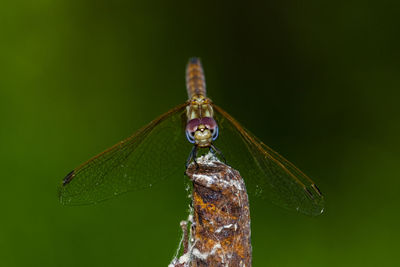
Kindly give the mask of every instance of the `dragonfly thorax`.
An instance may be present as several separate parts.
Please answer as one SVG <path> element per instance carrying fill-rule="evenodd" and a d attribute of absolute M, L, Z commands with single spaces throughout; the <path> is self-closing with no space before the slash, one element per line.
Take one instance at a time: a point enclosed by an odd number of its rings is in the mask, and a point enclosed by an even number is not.
<path fill-rule="evenodd" d="M 196 118 L 208 117 L 213 118 L 214 113 L 211 105 L 211 101 L 209 98 L 205 97 L 202 95 L 195 95 L 189 100 L 189 104 L 187 107 L 187 119 L 188 121 Z"/>

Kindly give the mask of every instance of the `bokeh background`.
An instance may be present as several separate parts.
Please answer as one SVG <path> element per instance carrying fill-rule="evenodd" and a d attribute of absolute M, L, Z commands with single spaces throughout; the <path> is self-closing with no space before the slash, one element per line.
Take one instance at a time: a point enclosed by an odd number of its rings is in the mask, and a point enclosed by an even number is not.
<path fill-rule="evenodd" d="M 251 196 L 252 234 L 254 266 L 394 266 L 398 265 L 400 204 L 399 137 L 400 57 L 398 1 L 200 1 L 108 1 L 100 0 L 26 1 L 2 1 L 0 11 L 0 253 L 0 266 L 168 266 L 181 236 L 179 221 L 186 218 L 188 201 L 182 176 L 149 189 L 130 193 L 97 205 L 76 207 L 62 206 L 57 200 L 57 187 L 67 172 L 87 159 L 124 138 L 163 112 L 186 100 L 184 70 L 188 57 L 201 56 L 205 68 L 209 96 L 268 144 L 297 165 L 316 181 L 326 197 L 326 212 L 320 217 L 310 217 L 290 212 Z"/>

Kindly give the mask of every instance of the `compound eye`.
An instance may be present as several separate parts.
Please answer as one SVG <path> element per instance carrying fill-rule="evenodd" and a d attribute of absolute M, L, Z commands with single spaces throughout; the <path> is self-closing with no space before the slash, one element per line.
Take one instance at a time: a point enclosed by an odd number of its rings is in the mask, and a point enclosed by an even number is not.
<path fill-rule="evenodd" d="M 219 133 L 219 129 L 218 126 L 214 126 L 216 127 L 212 130 L 211 129 L 212 135 L 212 140 L 215 141 L 218 137 Z"/>
<path fill-rule="evenodd" d="M 195 133 L 198 128 L 198 127 L 200 123 L 200 119 L 196 118 L 197 119 L 193 119 L 187 122 L 186 127 L 185 133 L 186 133 L 187 140 L 191 143 L 195 143 Z"/>
<path fill-rule="evenodd" d="M 195 139 L 194 136 L 195 132 L 193 131 L 186 131 L 186 135 L 187 139 L 190 143 L 195 143 Z"/>

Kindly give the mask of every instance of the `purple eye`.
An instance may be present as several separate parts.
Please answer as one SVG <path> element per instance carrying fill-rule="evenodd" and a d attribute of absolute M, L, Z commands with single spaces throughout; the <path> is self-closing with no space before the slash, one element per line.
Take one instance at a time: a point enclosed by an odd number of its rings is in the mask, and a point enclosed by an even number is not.
<path fill-rule="evenodd" d="M 212 130 L 216 128 L 217 126 L 217 124 L 213 118 L 207 117 L 203 117 L 200 122 L 205 125 L 208 129 Z"/>
<path fill-rule="evenodd" d="M 212 136 L 211 136 L 213 141 L 217 139 L 219 132 L 218 126 L 216 122 L 213 118 L 207 117 L 200 118 L 202 119 L 196 118 L 191 120 L 187 122 L 186 129 L 185 133 L 186 133 L 187 140 L 191 143 L 195 143 L 196 141 L 194 136 L 200 125 L 203 125 L 201 129 L 201 133 L 202 132 L 206 129 L 208 129 Z"/>
<path fill-rule="evenodd" d="M 191 143 L 195 143 L 194 135 L 200 123 L 200 119 L 196 118 L 197 119 L 193 119 L 187 122 L 186 129 L 186 136 L 189 142 Z"/>

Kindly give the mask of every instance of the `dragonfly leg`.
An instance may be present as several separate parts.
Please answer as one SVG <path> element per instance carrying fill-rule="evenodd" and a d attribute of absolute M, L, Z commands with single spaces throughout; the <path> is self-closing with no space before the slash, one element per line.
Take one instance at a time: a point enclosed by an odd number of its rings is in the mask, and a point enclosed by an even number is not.
<path fill-rule="evenodd" d="M 197 151 L 198 149 L 196 145 L 192 147 L 192 149 L 187 160 L 185 166 L 186 166 L 186 170 L 189 166 L 191 161 L 193 160 L 193 161 L 196 165 L 196 169 L 200 168 L 199 167 L 199 166 L 196 160 L 197 155 Z"/>
<path fill-rule="evenodd" d="M 210 145 L 209 150 L 214 156 L 216 156 L 216 152 Z"/>
<path fill-rule="evenodd" d="M 219 154 L 222 158 L 225 164 L 227 164 L 226 160 L 222 152 L 218 149 L 212 144 L 211 143 L 209 150 L 210 148 L 211 153 L 213 153 L 213 155 Z"/>

